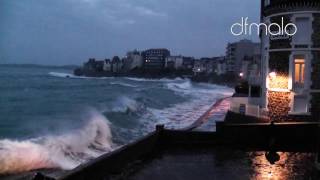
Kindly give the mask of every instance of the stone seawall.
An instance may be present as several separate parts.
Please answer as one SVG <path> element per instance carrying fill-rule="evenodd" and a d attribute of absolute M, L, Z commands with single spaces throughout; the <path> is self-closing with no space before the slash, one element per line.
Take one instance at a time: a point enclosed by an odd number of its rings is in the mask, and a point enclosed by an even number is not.
<path fill-rule="evenodd" d="M 268 91 L 268 110 L 269 108 L 268 115 L 271 121 L 284 121 L 288 120 L 288 116 L 290 109 L 290 97 L 291 93 L 289 92 L 282 92 L 272 91 Z"/>

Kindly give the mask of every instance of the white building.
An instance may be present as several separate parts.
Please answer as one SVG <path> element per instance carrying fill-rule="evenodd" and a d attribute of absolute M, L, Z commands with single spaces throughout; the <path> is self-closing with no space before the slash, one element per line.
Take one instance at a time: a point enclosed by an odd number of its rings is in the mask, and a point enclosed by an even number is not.
<path fill-rule="evenodd" d="M 295 4 L 288 0 L 283 0 L 280 2 L 288 8 L 284 8 L 278 5 L 279 0 L 273 0 L 268 2 L 263 1 L 262 19 L 263 23 L 279 23 L 283 20 L 285 25 L 289 23 L 295 24 L 297 28 L 297 33 L 292 36 L 279 36 L 265 35 L 266 31 L 262 30 L 262 39 L 263 77 L 265 81 L 263 83 L 263 91 L 262 106 L 269 114 L 273 119 L 285 119 L 286 116 L 310 116 L 316 109 L 320 100 L 315 98 L 320 94 L 320 73 L 318 69 L 320 51 L 319 38 L 320 32 L 318 24 L 320 23 L 320 6 L 311 1 L 306 2 L 302 0 L 294 2 Z M 290 7 L 294 8 L 294 10 L 290 10 Z M 275 102 L 282 102 L 280 104 Z"/>
<path fill-rule="evenodd" d="M 110 72 L 112 67 L 111 60 L 109 59 L 105 59 L 104 61 L 103 70 L 109 72 Z"/>
<path fill-rule="evenodd" d="M 319 121 L 320 117 L 320 22 L 320 4 L 315 0 L 311 0 L 307 1 L 303 0 L 269 0 L 268 1 L 262 0 L 261 22 L 267 24 L 275 23 L 287 25 L 291 23 L 295 24 L 297 28 L 297 32 L 294 36 L 286 35 L 272 35 L 268 33 L 266 28 L 261 28 L 261 96 L 256 103 L 249 102 L 251 98 L 246 100 L 243 97 L 241 105 L 245 104 L 247 109 L 246 114 L 254 114 L 255 116 L 268 118 L 274 121 L 293 121 L 297 120 L 314 121 Z M 239 112 L 239 108 L 237 105 L 238 100 L 232 107 L 232 111 Z"/>
<path fill-rule="evenodd" d="M 129 65 L 128 69 L 131 70 L 137 68 L 141 68 L 143 65 L 143 57 L 142 57 L 140 52 L 136 50 L 132 51 L 127 53 L 127 58 Z"/>

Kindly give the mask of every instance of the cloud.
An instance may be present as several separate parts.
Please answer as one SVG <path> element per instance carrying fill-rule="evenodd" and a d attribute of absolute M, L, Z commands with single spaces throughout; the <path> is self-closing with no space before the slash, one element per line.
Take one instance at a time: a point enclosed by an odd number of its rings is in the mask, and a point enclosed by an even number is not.
<path fill-rule="evenodd" d="M 235 37 L 230 34 L 230 25 L 236 22 L 243 16 L 248 16 L 251 20 L 259 21 L 260 7 L 259 1 L 246 0 L 239 2 L 239 0 L 126 0 L 36 0 L 23 1 L 0 0 L 1 25 L 0 32 L 0 56 L 8 62 L 15 62 L 53 64 L 62 64 L 81 63 L 87 58 L 91 57 L 102 58 L 111 57 L 115 55 L 124 55 L 127 50 L 134 49 L 144 49 L 152 47 L 165 47 L 171 49 L 173 54 L 180 54 L 199 57 L 220 55 L 224 53 L 226 44 L 235 40 Z"/>
<path fill-rule="evenodd" d="M 169 16 L 165 12 L 160 12 L 150 7 L 147 7 L 140 4 L 134 3 L 134 4 L 129 0 L 68 0 L 73 3 L 73 7 L 81 16 L 86 15 L 102 19 L 104 21 L 113 25 L 130 25 L 134 24 L 138 21 L 148 17 L 157 18 L 161 18 Z"/>
<path fill-rule="evenodd" d="M 135 7 L 135 8 L 139 14 L 143 15 L 152 16 L 165 17 L 168 15 L 162 12 L 157 12 L 151 9 L 145 7 L 139 6 Z"/>
<path fill-rule="evenodd" d="M 96 5 L 102 1 L 100 0 L 70 0 L 72 1 L 76 3 L 76 2 L 85 3 L 89 5 L 95 6 Z"/>

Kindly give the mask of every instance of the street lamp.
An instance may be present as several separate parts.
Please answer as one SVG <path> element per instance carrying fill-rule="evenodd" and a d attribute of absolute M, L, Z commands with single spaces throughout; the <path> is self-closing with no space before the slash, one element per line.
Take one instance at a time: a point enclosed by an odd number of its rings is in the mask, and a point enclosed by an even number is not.
<path fill-rule="evenodd" d="M 242 79 L 243 78 L 244 74 L 242 71 L 239 75 Z"/>

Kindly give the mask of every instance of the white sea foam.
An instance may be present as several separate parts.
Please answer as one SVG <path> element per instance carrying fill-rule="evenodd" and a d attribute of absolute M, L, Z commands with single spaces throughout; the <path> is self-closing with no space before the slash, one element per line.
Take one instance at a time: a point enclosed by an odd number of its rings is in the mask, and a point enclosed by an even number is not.
<path fill-rule="evenodd" d="M 193 95 L 195 97 L 201 97 L 210 96 L 213 94 L 219 94 L 223 96 L 231 96 L 234 92 L 234 90 L 228 87 L 224 86 L 217 85 L 213 84 L 206 84 L 202 83 L 194 85 L 192 83 L 190 80 L 184 80 L 186 81 L 178 82 L 174 82 L 166 83 L 165 86 L 169 89 L 176 92 L 185 94 L 189 95 Z"/>
<path fill-rule="evenodd" d="M 63 78 L 86 78 L 81 76 L 76 76 L 72 74 L 67 73 L 55 72 L 49 72 L 48 74 L 51 76 Z"/>
<path fill-rule="evenodd" d="M 134 81 L 145 82 L 167 82 L 180 81 L 184 79 L 179 78 L 171 79 L 163 78 L 159 79 L 155 79 L 139 78 L 134 78 L 126 77 L 128 78 L 124 78 L 126 79 Z"/>
<path fill-rule="evenodd" d="M 177 129 L 184 128 L 190 125 L 196 120 L 202 116 L 216 101 L 216 100 L 220 98 L 214 96 L 211 98 L 207 98 L 207 100 L 193 100 L 186 102 L 174 105 L 174 106 L 162 109 L 158 109 L 150 108 L 149 109 L 152 113 L 152 115 L 158 119 L 160 119 L 158 123 L 165 124 L 167 128 L 173 129 Z"/>
<path fill-rule="evenodd" d="M 138 112 L 143 110 L 144 108 L 143 104 L 142 104 L 138 102 L 134 99 L 130 98 L 126 96 L 122 96 L 118 98 L 112 103 L 112 107 L 105 110 L 102 112 L 119 112 L 123 113 L 134 112 Z"/>
<path fill-rule="evenodd" d="M 111 85 L 117 85 L 126 87 L 130 87 L 134 88 L 139 87 L 137 85 L 129 84 L 130 83 L 118 82 L 110 82 Z"/>
<path fill-rule="evenodd" d="M 62 78 L 80 79 L 113 79 L 113 77 L 91 77 L 81 76 L 77 76 L 73 74 L 68 73 L 54 72 L 49 72 L 48 74 L 51 76 Z"/>
<path fill-rule="evenodd" d="M 167 128 L 171 128 L 176 129 L 183 128 L 190 125 L 199 118 L 218 100 L 222 98 L 227 97 L 232 95 L 234 91 L 230 88 L 223 86 L 216 85 L 198 84 L 193 84 L 189 79 L 184 81 L 176 82 L 169 82 L 165 84 L 166 87 L 180 95 L 185 95 L 190 98 L 190 100 L 173 106 L 162 109 L 149 108 L 152 114 L 151 115 L 160 120 L 157 122 L 165 124 Z"/>
<path fill-rule="evenodd" d="M 49 168 L 59 168 L 67 170 L 72 169 L 84 162 L 88 160 L 99 156 L 104 153 L 112 150 L 111 132 L 107 121 L 103 115 L 97 112 L 91 112 L 91 117 L 83 128 L 63 135 L 55 136 L 48 136 L 36 139 L 20 141 L 8 140 L 0 140 L 0 174 L 4 174 L 22 172 L 36 169 Z"/>
<path fill-rule="evenodd" d="M 192 89 L 192 85 L 190 81 L 191 80 L 186 80 L 186 81 L 178 83 L 176 82 L 167 83 L 166 86 L 170 89 L 174 91 L 180 92 L 184 92 L 189 91 Z"/>

